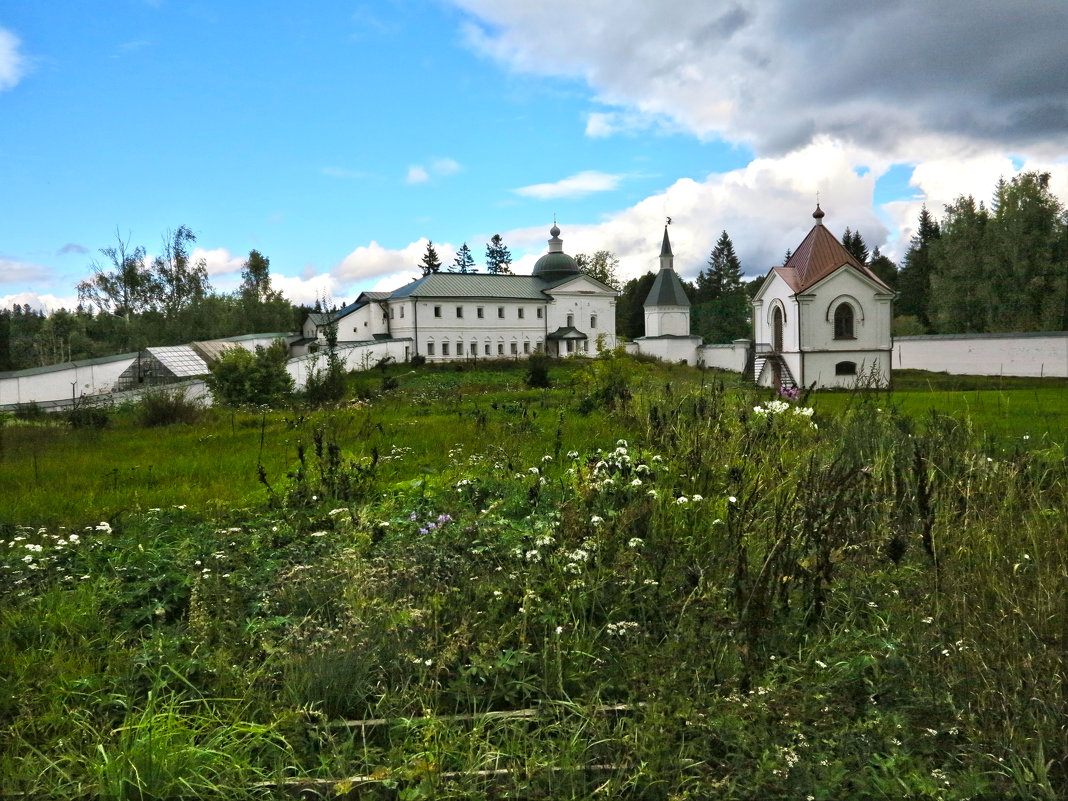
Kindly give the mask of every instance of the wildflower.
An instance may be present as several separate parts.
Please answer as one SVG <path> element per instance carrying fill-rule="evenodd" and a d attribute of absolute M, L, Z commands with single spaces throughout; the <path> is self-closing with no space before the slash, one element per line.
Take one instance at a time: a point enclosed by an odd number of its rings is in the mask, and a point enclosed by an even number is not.
<path fill-rule="evenodd" d="M 108 534 L 112 533 L 112 528 L 107 521 L 101 521 L 95 528 L 96 531 L 100 531 Z"/>
<path fill-rule="evenodd" d="M 695 493 L 691 497 L 692 501 L 695 502 L 699 502 L 703 500 L 703 496 Z"/>
<path fill-rule="evenodd" d="M 621 439 L 616 442 L 618 448 L 619 447 L 625 449 L 628 447 L 627 441 L 622 439 Z"/>
<path fill-rule="evenodd" d="M 632 537 L 628 542 L 628 547 L 633 549 L 638 548 L 644 545 L 644 540 L 637 537 Z"/>
<path fill-rule="evenodd" d="M 933 617 L 924 617 L 921 622 L 925 624 L 929 624 L 933 623 Z"/>
<path fill-rule="evenodd" d="M 662 456 L 658 455 L 654 455 L 651 459 L 651 461 L 656 462 L 661 462 L 662 460 Z"/>
<path fill-rule="evenodd" d="M 551 546 L 555 541 L 551 536 L 547 535 L 541 535 L 535 539 L 535 546 L 540 547 Z"/>
<path fill-rule="evenodd" d="M 559 635 L 561 634 L 563 630 L 563 626 L 557 626 L 555 630 L 556 634 Z"/>
<path fill-rule="evenodd" d="M 419 518 L 417 514 L 413 512 L 409 517 L 410 522 L 411 521 L 415 521 Z"/>
<path fill-rule="evenodd" d="M 542 462 L 545 463 L 552 462 L 554 458 L 550 455 L 546 455 L 542 457 Z"/>
<path fill-rule="evenodd" d="M 423 527 L 418 530 L 421 535 L 425 535 L 429 533 L 429 532 L 428 528 L 424 527 Z"/>
<path fill-rule="evenodd" d="M 824 670 L 827 666 L 827 664 L 822 661 L 817 659 L 815 662 L 816 665 Z"/>
<path fill-rule="evenodd" d="M 567 453 L 567 458 L 573 460 L 578 459 L 579 455 L 578 451 L 572 450 Z"/>
<path fill-rule="evenodd" d="M 588 552 L 580 548 L 570 552 L 567 556 L 568 559 L 573 562 L 584 562 L 588 560 L 589 556 Z"/>
<path fill-rule="evenodd" d="M 642 485 L 643 482 L 639 478 L 635 478 L 630 482 L 630 486 L 635 487 L 643 486 Z"/>
<path fill-rule="evenodd" d="M 433 660 L 429 658 L 428 658 L 424 660 L 424 665 L 428 667 L 432 665 L 433 664 Z"/>
<path fill-rule="evenodd" d="M 537 563 L 541 561 L 541 554 L 537 549 L 532 549 L 525 552 L 525 558 L 529 561 Z"/>
<path fill-rule="evenodd" d="M 599 525 L 599 524 L 603 523 L 603 518 L 597 515 L 593 515 L 590 522 L 595 525 Z"/>
<path fill-rule="evenodd" d="M 676 503 L 679 505 L 684 505 L 688 503 L 689 502 L 688 498 L 684 496 L 681 496 L 676 499 Z"/>
<path fill-rule="evenodd" d="M 732 495 L 728 497 L 728 499 L 729 503 L 733 504 L 737 503 L 737 497 Z"/>
<path fill-rule="evenodd" d="M 327 532 L 325 531 L 317 531 L 310 534 L 312 535 L 309 536 L 316 537 L 321 537 L 325 536 Z"/>
<path fill-rule="evenodd" d="M 658 492 L 654 489 L 650 489 L 646 494 L 654 499 L 658 497 Z"/>
<path fill-rule="evenodd" d="M 532 467 L 528 469 L 528 472 L 533 475 L 539 475 L 540 473 L 540 469 L 536 467 Z"/>

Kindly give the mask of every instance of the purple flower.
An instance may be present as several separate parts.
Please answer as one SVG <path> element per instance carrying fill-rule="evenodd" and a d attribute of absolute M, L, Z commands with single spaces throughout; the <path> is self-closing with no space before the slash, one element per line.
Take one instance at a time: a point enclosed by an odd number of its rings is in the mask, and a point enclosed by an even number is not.
<path fill-rule="evenodd" d="M 438 516 L 437 521 L 440 524 L 451 522 L 452 520 L 451 516 L 447 514 L 443 514 Z"/>
<path fill-rule="evenodd" d="M 437 527 L 436 523 L 431 522 L 427 524 L 426 528 L 432 530 L 436 529 Z"/>
<path fill-rule="evenodd" d="M 418 516 L 417 514 L 413 512 L 410 516 L 409 518 L 412 522 L 413 521 L 417 520 Z"/>
<path fill-rule="evenodd" d="M 420 528 L 419 531 L 420 534 L 425 535 L 429 533 L 427 528 Z"/>

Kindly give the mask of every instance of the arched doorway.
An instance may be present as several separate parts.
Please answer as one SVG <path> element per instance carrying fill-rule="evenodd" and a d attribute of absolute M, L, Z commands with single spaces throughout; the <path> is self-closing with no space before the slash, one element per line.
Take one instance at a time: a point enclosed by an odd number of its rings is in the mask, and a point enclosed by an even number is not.
<path fill-rule="evenodd" d="M 773 310 L 772 328 L 773 326 L 773 340 L 772 347 L 773 351 L 777 353 L 782 351 L 783 347 L 783 317 L 781 309 L 776 306 Z"/>

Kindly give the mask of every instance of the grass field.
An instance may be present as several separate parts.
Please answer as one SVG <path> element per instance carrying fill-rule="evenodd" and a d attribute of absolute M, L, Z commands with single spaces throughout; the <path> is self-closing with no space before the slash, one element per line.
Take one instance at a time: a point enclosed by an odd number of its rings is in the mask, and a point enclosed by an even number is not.
<path fill-rule="evenodd" d="M 526 388 L 523 365 L 407 370 L 359 376 L 353 389 L 362 399 L 330 411 L 212 412 L 199 423 L 145 429 L 135 409 L 119 410 L 103 431 L 7 420 L 0 433 L 0 793 L 55 798 L 291 797 L 295 794 L 405 798 L 1062 798 L 1068 791 L 1068 593 L 1068 488 L 1064 383 L 945 384 L 947 377 L 901 375 L 894 393 L 815 393 L 806 407 L 777 401 L 730 376 L 606 357 L 552 366 L 553 388 Z"/>

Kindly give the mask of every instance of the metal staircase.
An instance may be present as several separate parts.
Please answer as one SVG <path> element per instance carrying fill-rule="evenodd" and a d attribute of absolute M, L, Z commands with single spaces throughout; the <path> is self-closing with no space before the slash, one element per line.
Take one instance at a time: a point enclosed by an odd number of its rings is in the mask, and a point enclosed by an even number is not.
<path fill-rule="evenodd" d="M 753 360 L 753 370 L 752 374 L 754 382 L 759 384 L 763 373 L 765 369 L 772 370 L 778 365 L 780 380 L 780 388 L 796 389 L 798 385 L 785 361 L 779 353 L 770 351 L 756 353 Z"/>

